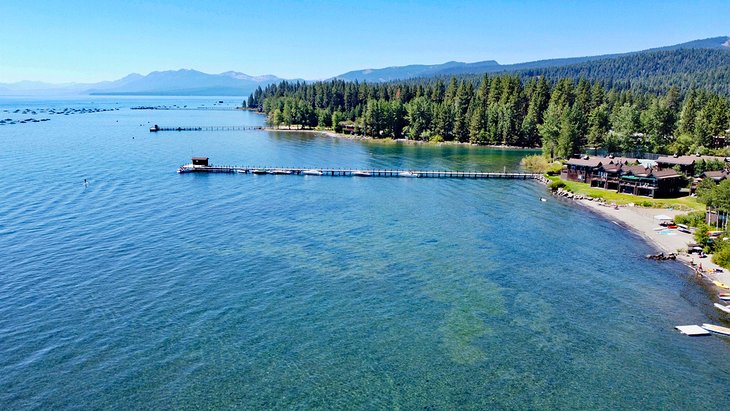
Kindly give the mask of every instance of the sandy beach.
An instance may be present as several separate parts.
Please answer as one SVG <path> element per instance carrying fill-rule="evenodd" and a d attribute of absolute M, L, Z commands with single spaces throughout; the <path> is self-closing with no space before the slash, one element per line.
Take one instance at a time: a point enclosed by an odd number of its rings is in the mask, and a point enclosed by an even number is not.
<path fill-rule="evenodd" d="M 627 227 L 640 235 L 656 246 L 659 252 L 670 253 L 677 253 L 677 259 L 695 271 L 698 264 L 702 265 L 702 271 L 697 273 L 706 279 L 708 285 L 715 288 L 719 292 L 730 292 L 730 290 L 722 289 L 714 285 L 711 281 L 719 281 L 726 284 L 730 284 L 730 270 L 723 269 L 711 261 L 712 256 L 708 254 L 707 258 L 699 258 L 697 254 L 686 254 L 687 245 L 694 242 L 693 235 L 674 230 L 667 234 L 662 234 L 656 229 L 660 227 L 659 222 L 654 216 L 663 214 L 673 218 L 678 215 L 687 212 L 671 209 L 661 209 L 627 206 L 615 208 L 602 203 L 583 199 L 576 202 L 611 220 Z M 718 269 L 723 270 L 718 273 Z"/>
<path fill-rule="evenodd" d="M 478 144 L 467 142 L 449 141 L 435 142 L 419 140 L 411 140 L 403 138 L 398 139 L 388 138 L 377 138 L 366 136 L 351 134 L 338 133 L 330 130 L 310 129 L 293 129 L 270 127 L 264 127 L 264 131 L 277 132 L 290 132 L 316 134 L 322 135 L 334 138 L 338 138 L 350 140 L 359 140 L 382 143 L 398 143 L 419 145 L 424 144 L 437 145 L 458 145 L 479 147 L 505 149 L 524 150 L 528 151 L 533 150 L 540 150 L 536 147 L 526 147 L 506 145 L 496 145 Z"/>

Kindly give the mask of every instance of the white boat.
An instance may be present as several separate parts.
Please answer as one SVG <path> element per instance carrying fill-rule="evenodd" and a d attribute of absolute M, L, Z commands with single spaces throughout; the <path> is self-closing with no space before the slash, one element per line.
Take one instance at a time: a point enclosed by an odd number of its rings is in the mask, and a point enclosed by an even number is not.
<path fill-rule="evenodd" d="M 279 169 L 275 169 L 271 171 L 271 174 L 275 174 L 284 175 L 292 174 L 292 172 L 291 170 Z"/>
<path fill-rule="evenodd" d="M 372 176 L 373 175 L 369 172 L 363 171 L 356 171 L 351 175 L 355 176 L 366 177 Z"/>
<path fill-rule="evenodd" d="M 703 328 L 708 331 L 719 334 L 727 336 L 730 336 L 730 328 L 715 325 L 711 324 L 703 324 L 702 327 Z"/>
<path fill-rule="evenodd" d="M 302 173 L 304 175 L 315 175 L 319 176 L 323 175 L 323 172 L 320 170 L 314 169 L 311 169 L 307 170 L 303 170 Z"/>
<path fill-rule="evenodd" d="M 268 174 L 268 171 L 265 169 L 253 169 L 251 172 L 254 174 Z"/>
<path fill-rule="evenodd" d="M 398 177 L 416 178 L 420 176 L 416 173 L 415 173 L 408 171 L 402 171 L 404 172 L 399 172 Z"/>
<path fill-rule="evenodd" d="M 718 303 L 714 303 L 714 306 L 718 309 L 726 313 L 730 314 L 730 306 L 723 305 Z"/>

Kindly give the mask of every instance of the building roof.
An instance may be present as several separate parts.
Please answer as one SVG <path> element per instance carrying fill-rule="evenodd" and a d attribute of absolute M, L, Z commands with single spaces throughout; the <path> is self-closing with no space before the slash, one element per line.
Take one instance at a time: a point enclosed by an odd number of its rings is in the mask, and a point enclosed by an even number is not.
<path fill-rule="evenodd" d="M 636 164 L 638 161 L 638 159 L 634 158 L 620 157 L 616 157 L 612 158 L 608 157 L 612 160 L 610 162 L 617 164 Z"/>
<path fill-rule="evenodd" d="M 654 169 L 651 173 L 655 178 L 660 179 L 664 179 L 681 177 L 681 174 L 674 170 L 670 168 L 669 169 L 655 170 Z"/>
<path fill-rule="evenodd" d="M 716 181 L 720 181 L 727 178 L 728 174 L 724 171 L 706 171 L 701 174 L 701 176 L 707 178 L 711 178 Z"/>
<path fill-rule="evenodd" d="M 622 164 L 616 163 L 612 163 L 610 164 L 606 164 L 601 167 L 604 171 L 609 172 L 619 172 L 622 168 Z"/>
<path fill-rule="evenodd" d="M 659 163 L 669 164 L 676 165 L 682 165 L 686 166 L 693 165 L 697 159 L 702 157 L 692 156 L 661 156 L 655 160 Z"/>
<path fill-rule="evenodd" d="M 592 167 L 597 167 L 601 165 L 603 159 L 599 157 L 590 157 L 586 159 L 580 158 L 581 159 L 572 158 L 568 160 L 567 165 L 583 166 Z"/>
<path fill-rule="evenodd" d="M 640 165 L 635 165 L 637 166 L 624 166 L 623 168 L 624 174 L 630 174 L 636 176 L 648 176 L 651 174 L 651 170 L 644 167 Z"/>
<path fill-rule="evenodd" d="M 684 156 L 662 156 L 655 160 L 659 163 L 662 163 L 676 165 L 686 165 L 684 166 L 693 165 L 697 161 L 701 160 L 704 161 L 717 161 L 726 162 L 726 157 L 710 156 L 686 155 Z"/>

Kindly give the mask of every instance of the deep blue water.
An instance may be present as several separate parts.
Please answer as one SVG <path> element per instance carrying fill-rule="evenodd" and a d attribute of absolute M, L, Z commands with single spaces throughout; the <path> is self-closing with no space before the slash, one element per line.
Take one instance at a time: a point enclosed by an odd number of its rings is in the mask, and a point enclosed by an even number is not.
<path fill-rule="evenodd" d="M 0 160 L 3 167 L 0 206 L 0 405 L 3 409 L 136 408 L 359 409 L 690 409 L 728 399 L 730 340 L 719 337 L 688 338 L 673 330 L 674 325 L 723 321 L 710 305 L 707 293 L 682 265 L 643 260 L 653 250 L 633 234 L 578 207 L 552 198 L 540 203 L 546 188 L 533 181 L 465 180 L 228 175 L 177 175 L 174 170 L 195 155 L 210 156 L 212 163 L 283 166 L 397 167 L 419 169 L 516 170 L 524 152 L 451 146 L 443 147 L 366 143 L 293 133 L 241 132 L 148 133 L 150 124 L 169 126 L 262 124 L 263 118 L 247 111 L 136 111 L 129 106 L 165 104 L 211 105 L 219 99 L 146 99 L 113 97 L 78 100 L 0 100 L 0 111 L 28 107 L 119 107 L 119 111 L 51 117 L 49 122 L 0 126 Z M 224 98 L 228 107 L 240 101 Z"/>

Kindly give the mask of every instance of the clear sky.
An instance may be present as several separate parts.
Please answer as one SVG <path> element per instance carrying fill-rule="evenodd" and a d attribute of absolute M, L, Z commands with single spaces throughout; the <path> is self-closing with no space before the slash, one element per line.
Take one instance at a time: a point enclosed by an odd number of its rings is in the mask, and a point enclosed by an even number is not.
<path fill-rule="evenodd" d="M 289 1 L 198 0 L 194 1 L 114 0 L 81 1 L 77 0 L 0 0 L 0 83 L 33 80 L 52 82 L 93 82 L 118 79 L 132 72 L 146 74 L 152 71 L 189 68 L 211 73 L 233 70 L 253 75 L 272 74 L 287 78 L 321 79 L 357 69 L 413 64 L 435 64 L 453 60 L 468 62 L 494 59 L 503 64 L 550 58 L 591 55 L 631 51 L 730 34 L 730 1 L 673 1 L 507 1 L 399 1 L 395 0 Z"/>

